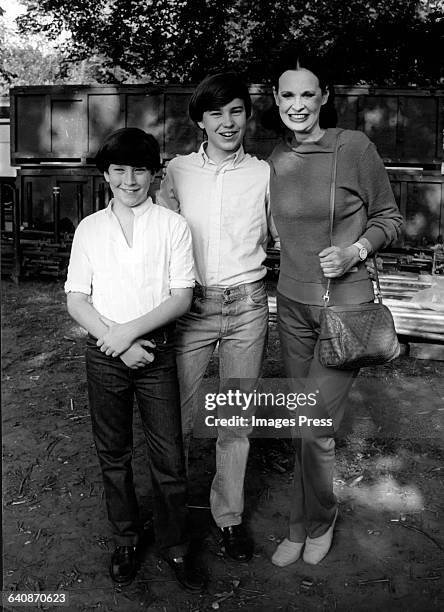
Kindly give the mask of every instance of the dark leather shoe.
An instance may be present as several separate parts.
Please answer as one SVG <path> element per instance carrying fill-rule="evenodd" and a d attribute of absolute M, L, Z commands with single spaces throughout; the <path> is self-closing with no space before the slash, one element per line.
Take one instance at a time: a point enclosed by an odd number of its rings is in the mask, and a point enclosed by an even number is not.
<path fill-rule="evenodd" d="M 133 546 L 117 546 L 111 558 L 110 573 L 112 580 L 121 585 L 125 585 L 131 583 L 135 576 L 137 571 L 137 567 L 136 548 Z"/>
<path fill-rule="evenodd" d="M 253 554 L 253 549 L 254 547 L 252 539 L 247 535 L 242 525 L 238 525 L 230 526 L 220 529 L 222 536 L 222 541 L 225 552 L 230 558 L 236 561 L 243 562 L 249 561 Z"/>
<path fill-rule="evenodd" d="M 176 578 L 178 581 L 186 590 L 195 592 L 203 590 L 205 586 L 205 579 L 199 571 L 194 566 L 189 557 L 185 556 L 167 560 L 168 563 L 173 570 Z"/>

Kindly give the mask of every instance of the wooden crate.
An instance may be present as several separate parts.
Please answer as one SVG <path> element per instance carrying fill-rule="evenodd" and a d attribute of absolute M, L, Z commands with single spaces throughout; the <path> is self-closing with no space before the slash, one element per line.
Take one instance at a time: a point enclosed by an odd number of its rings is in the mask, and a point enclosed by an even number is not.
<path fill-rule="evenodd" d="M 168 158 L 195 150 L 202 140 L 202 131 L 187 117 L 187 106 L 194 87 L 169 85 L 73 86 L 17 86 L 10 90 L 11 118 L 11 159 L 13 165 L 50 161 L 87 164 L 95 154 L 100 143 L 108 134 L 121 127 L 139 127 L 152 133 L 159 140 L 163 157 Z M 386 164 L 414 164 L 438 167 L 443 158 L 443 110 L 444 90 L 388 89 L 337 86 L 336 91 L 336 103 L 340 127 L 363 130 L 376 144 Z M 262 126 L 261 117 L 274 103 L 271 89 L 263 85 L 250 85 L 253 111 L 246 138 L 247 150 L 264 158 L 270 153 L 276 141 L 276 135 Z"/>

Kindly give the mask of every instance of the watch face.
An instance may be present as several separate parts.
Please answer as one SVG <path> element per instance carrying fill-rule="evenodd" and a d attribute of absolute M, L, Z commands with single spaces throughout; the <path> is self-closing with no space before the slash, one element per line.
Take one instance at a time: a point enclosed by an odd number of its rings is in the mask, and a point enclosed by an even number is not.
<path fill-rule="evenodd" d="M 362 248 L 361 248 L 359 252 L 359 256 L 362 261 L 366 259 L 368 253 L 366 248 L 364 247 Z"/>

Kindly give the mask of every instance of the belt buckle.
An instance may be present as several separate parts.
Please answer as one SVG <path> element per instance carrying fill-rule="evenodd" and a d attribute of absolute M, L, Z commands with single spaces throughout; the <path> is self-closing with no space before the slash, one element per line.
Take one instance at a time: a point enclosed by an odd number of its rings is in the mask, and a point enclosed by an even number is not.
<path fill-rule="evenodd" d="M 228 303 L 232 302 L 235 299 L 234 294 L 235 296 L 235 292 L 232 288 L 228 287 L 226 289 L 225 287 L 223 294 L 223 298 L 224 302 Z"/>

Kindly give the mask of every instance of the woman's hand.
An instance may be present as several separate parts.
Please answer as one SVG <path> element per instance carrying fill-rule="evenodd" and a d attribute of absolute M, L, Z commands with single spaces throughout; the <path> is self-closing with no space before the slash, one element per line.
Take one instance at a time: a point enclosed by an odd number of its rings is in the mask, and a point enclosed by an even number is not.
<path fill-rule="evenodd" d="M 359 261 L 359 256 L 357 248 L 355 246 L 345 247 L 340 247 L 332 246 L 325 249 L 319 253 L 320 265 L 323 273 L 326 278 L 336 278 L 343 275 Z"/>

